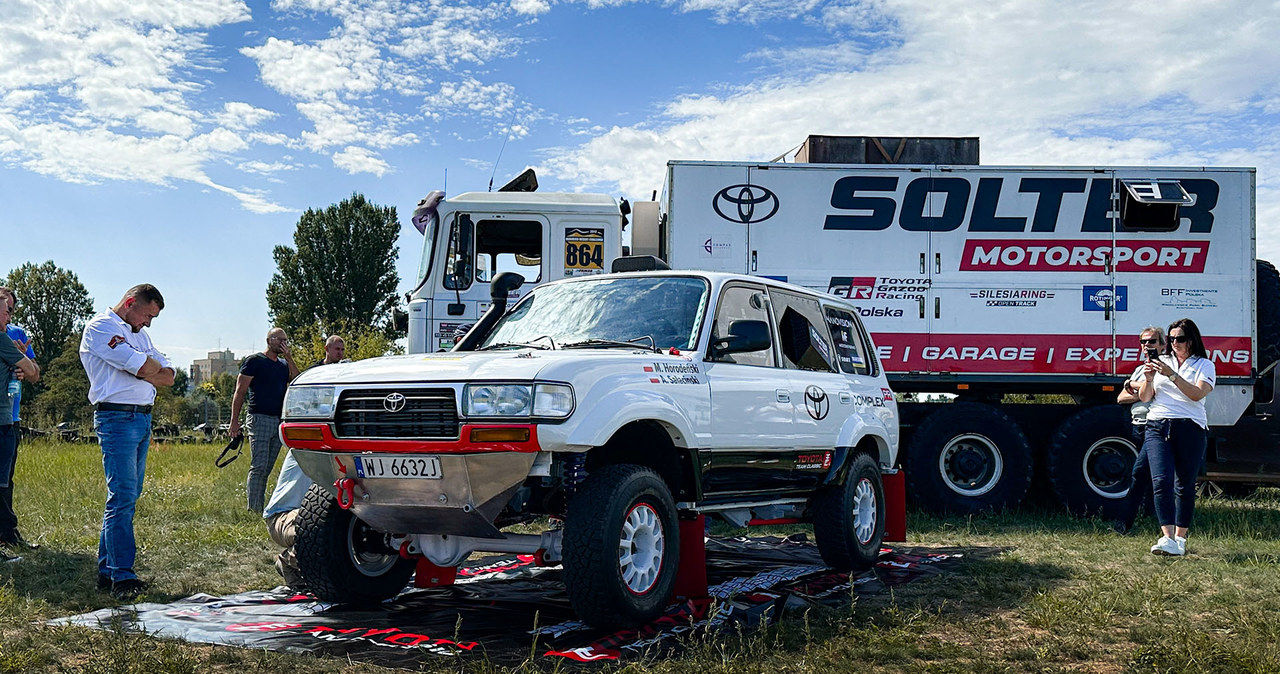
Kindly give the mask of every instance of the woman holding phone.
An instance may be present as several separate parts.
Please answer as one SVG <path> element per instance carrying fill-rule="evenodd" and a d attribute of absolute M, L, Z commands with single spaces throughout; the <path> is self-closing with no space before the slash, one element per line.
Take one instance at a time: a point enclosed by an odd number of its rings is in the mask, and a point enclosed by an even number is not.
<path fill-rule="evenodd" d="M 1199 329 L 1190 318 L 1174 321 L 1168 328 L 1168 341 L 1163 355 L 1145 364 L 1138 394 L 1140 401 L 1150 403 L 1143 449 L 1149 461 L 1156 514 L 1163 534 L 1151 548 L 1152 554 L 1180 556 L 1186 553 L 1186 540 L 1194 511 L 1195 482 L 1207 448 L 1207 417 L 1204 400 L 1216 383 L 1216 369 L 1208 358 Z"/>

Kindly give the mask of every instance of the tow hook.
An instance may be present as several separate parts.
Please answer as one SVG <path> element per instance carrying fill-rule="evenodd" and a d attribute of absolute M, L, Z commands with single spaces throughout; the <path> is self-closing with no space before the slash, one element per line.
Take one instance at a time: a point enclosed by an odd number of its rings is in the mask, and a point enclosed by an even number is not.
<path fill-rule="evenodd" d="M 354 490 L 356 483 L 354 479 L 347 477 L 338 479 L 333 483 L 337 491 L 337 498 L 339 506 L 344 510 L 350 510 L 354 501 Z"/>

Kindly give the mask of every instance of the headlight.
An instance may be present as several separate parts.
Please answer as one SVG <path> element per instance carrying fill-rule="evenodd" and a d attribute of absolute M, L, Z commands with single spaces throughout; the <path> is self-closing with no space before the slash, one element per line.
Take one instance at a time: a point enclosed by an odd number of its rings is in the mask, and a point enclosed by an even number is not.
<path fill-rule="evenodd" d="M 508 417 L 529 417 L 531 412 L 531 387 L 527 385 L 485 385 L 468 385 L 464 392 L 464 414 L 468 416 L 489 417 L 499 416 Z"/>
<path fill-rule="evenodd" d="M 284 402 L 284 417 L 289 419 L 308 418 L 332 418 L 334 414 L 335 392 L 334 386 L 294 386 L 287 389 Z"/>
<path fill-rule="evenodd" d="M 533 407 L 533 416 L 560 418 L 569 416 L 574 408 L 574 394 L 571 386 L 560 384 L 538 384 L 535 388 Z"/>

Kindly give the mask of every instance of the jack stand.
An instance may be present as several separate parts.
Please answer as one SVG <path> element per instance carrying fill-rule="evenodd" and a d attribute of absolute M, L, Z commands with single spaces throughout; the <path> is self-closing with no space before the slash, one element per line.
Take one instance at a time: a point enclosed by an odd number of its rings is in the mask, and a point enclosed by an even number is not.
<path fill-rule="evenodd" d="M 453 585 L 456 577 L 457 567 L 442 567 L 435 565 L 424 556 L 418 558 L 414 578 L 414 587 L 425 588 Z"/>
<path fill-rule="evenodd" d="M 885 533 L 882 541 L 889 542 L 906 542 L 906 511 L 905 474 L 901 469 L 893 473 L 882 474 L 882 482 L 886 505 L 885 522 Z"/>
<path fill-rule="evenodd" d="M 698 514 L 688 519 L 682 517 L 679 521 L 679 561 L 674 591 L 674 596 L 685 599 L 699 599 L 708 597 L 708 587 L 706 563 L 705 534 L 705 515 Z"/>

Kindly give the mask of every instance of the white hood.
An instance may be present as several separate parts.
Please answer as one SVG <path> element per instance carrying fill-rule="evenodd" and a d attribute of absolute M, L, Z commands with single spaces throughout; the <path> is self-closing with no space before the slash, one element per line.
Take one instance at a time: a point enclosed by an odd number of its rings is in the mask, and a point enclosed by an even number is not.
<path fill-rule="evenodd" d="M 531 381 L 547 363 L 547 359 L 538 356 L 536 351 L 521 350 L 517 351 L 438 353 L 382 357 L 347 363 L 341 363 L 310 368 L 293 381 L 293 385 L 318 384 L 354 384 L 408 382 L 439 382 L 496 380 Z"/>

